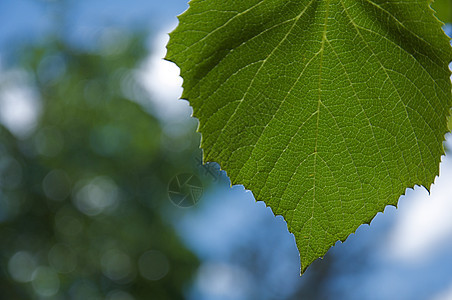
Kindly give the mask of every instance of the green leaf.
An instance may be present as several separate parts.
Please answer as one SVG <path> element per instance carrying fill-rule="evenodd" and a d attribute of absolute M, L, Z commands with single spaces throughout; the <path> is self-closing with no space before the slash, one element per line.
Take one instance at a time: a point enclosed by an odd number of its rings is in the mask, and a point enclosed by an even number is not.
<path fill-rule="evenodd" d="M 183 97 L 191 102 L 194 117 L 198 118 L 205 161 L 217 161 L 228 174 L 233 184 L 242 184 L 287 221 L 289 231 L 294 234 L 301 258 L 302 273 L 315 258 L 322 257 L 337 240 L 343 241 L 363 223 L 368 223 L 388 205 L 395 205 L 406 188 L 421 185 L 428 188 L 438 173 L 451 102 L 451 88 L 448 65 L 452 58 L 449 41 L 426 0 L 192 0 L 188 11 L 181 15 L 179 27 L 171 34 L 167 58 L 180 66 L 184 90 Z"/>
<path fill-rule="evenodd" d="M 450 0 L 430 0 L 432 3 L 432 7 L 437 13 L 437 17 L 443 22 L 447 23 L 451 23 L 452 21 L 452 1 Z"/>
<path fill-rule="evenodd" d="M 451 114 L 448 119 L 448 130 L 452 132 L 452 112 L 451 110 Z"/>

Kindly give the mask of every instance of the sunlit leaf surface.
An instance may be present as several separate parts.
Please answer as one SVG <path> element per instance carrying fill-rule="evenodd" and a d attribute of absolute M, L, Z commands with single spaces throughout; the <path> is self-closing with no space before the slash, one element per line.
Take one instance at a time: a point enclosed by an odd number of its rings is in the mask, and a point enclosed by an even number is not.
<path fill-rule="evenodd" d="M 338 240 L 344 240 L 362 224 L 367 223 L 387 205 L 394 205 L 407 188 L 417 185 L 430 186 L 438 172 L 451 101 L 450 71 L 447 66 L 452 57 L 449 42 L 427 1 L 411 0 L 289 0 L 197 1 L 190 1 L 190 7 L 180 18 L 180 25 L 171 35 L 167 58 L 179 65 L 184 82 L 184 98 L 189 100 L 198 119 L 206 161 L 217 161 L 229 175 L 233 184 L 242 184 L 286 220 L 290 231 L 295 235 L 301 258 L 302 272 L 315 259 L 322 256 Z"/>

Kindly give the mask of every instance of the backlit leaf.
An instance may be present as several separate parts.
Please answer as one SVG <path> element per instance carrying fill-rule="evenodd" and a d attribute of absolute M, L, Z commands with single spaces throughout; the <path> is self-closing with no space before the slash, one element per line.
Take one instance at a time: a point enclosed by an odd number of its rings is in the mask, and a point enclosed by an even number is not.
<path fill-rule="evenodd" d="M 448 67 L 452 54 L 449 42 L 427 0 L 192 0 L 188 11 L 181 15 L 179 27 L 171 34 L 167 58 L 179 65 L 184 82 L 183 99 L 188 99 L 199 122 L 205 161 L 216 161 L 228 174 L 233 184 L 242 184 L 253 193 L 256 199 L 264 201 L 276 215 L 282 215 L 295 236 L 301 259 L 302 273 L 315 258 L 322 257 L 337 240 L 343 241 L 363 223 L 368 223 L 388 205 L 395 205 L 406 189 L 415 185 L 430 186 L 438 172 L 451 101 L 450 71 Z"/>

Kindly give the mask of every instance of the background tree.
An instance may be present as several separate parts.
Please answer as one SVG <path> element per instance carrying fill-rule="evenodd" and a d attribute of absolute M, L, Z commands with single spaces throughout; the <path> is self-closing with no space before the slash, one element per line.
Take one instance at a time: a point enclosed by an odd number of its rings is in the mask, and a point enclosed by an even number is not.
<path fill-rule="evenodd" d="M 86 52 L 75 49 L 60 39 L 53 39 L 44 45 L 24 47 L 16 58 L 35 81 L 42 103 L 42 114 L 33 134 L 23 140 L 15 138 L 3 126 L 0 130 L 0 247 L 1 269 L 0 287 L 3 299 L 36 299 L 53 296 L 57 299 L 147 299 L 180 299 L 198 265 L 197 259 L 179 240 L 171 226 L 163 221 L 159 209 L 168 204 L 167 183 L 175 173 L 191 168 L 192 151 L 197 148 L 195 133 L 180 138 L 191 142 L 185 151 L 169 153 L 162 143 L 162 130 L 158 121 L 140 106 L 125 95 L 128 88 L 140 94 L 139 86 L 130 72 L 141 60 L 146 53 L 143 35 L 137 34 L 121 45 L 112 44 L 109 52 Z"/>

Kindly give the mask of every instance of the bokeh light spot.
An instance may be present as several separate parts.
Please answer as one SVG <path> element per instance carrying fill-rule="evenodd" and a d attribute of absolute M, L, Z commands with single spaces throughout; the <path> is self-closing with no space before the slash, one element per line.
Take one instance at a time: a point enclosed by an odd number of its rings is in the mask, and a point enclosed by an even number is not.
<path fill-rule="evenodd" d="M 123 128 L 117 126 L 111 125 L 107 125 L 94 128 L 91 132 L 90 137 L 90 143 L 94 151 L 99 154 L 103 156 L 112 156 L 119 153 L 124 150 L 128 143 L 128 138 L 130 134 Z"/>
<path fill-rule="evenodd" d="M 104 299 L 101 295 L 97 287 L 91 280 L 88 280 L 84 279 L 86 280 L 81 280 L 74 283 L 71 287 L 69 291 L 70 297 L 70 299 L 74 299 L 99 300 L 104 300 Z"/>
<path fill-rule="evenodd" d="M 39 80 L 43 83 L 49 84 L 53 83 L 64 75 L 66 71 L 66 63 L 63 56 L 60 54 L 55 54 L 53 55 L 49 55 L 44 57 L 40 62 L 37 71 L 38 76 Z"/>
<path fill-rule="evenodd" d="M 48 173 L 44 179 L 42 184 L 45 195 L 49 198 L 53 200 L 60 201 L 64 200 L 70 194 L 71 188 L 71 184 L 68 176 L 65 171 L 59 170 L 53 170 Z"/>
<path fill-rule="evenodd" d="M 58 291 L 60 287 L 60 281 L 57 273 L 52 268 L 44 266 L 40 266 L 34 271 L 32 281 L 32 285 L 36 293 L 44 297 L 49 297 L 55 295 Z"/>
<path fill-rule="evenodd" d="M 54 245 L 51 249 L 48 254 L 48 259 L 51 266 L 56 270 L 61 273 L 70 273 L 75 269 L 76 265 L 76 257 L 73 251 L 67 246 L 61 243 L 59 243 Z"/>
<path fill-rule="evenodd" d="M 117 290 L 113 290 L 107 295 L 106 300 L 135 300 L 135 298 L 128 293 L 123 291 Z"/>
<path fill-rule="evenodd" d="M 78 184 L 78 188 L 75 197 L 75 204 L 78 209 L 83 213 L 89 216 L 95 216 L 103 212 L 108 209 L 114 209 L 118 201 L 118 189 L 115 183 L 108 177 L 97 177 L 85 184 L 83 182 Z"/>
<path fill-rule="evenodd" d="M 55 217 L 55 225 L 57 230 L 63 234 L 67 236 L 75 236 L 81 233 L 83 229 L 83 221 L 79 217 L 74 214 L 76 213 L 64 208 L 59 210 Z"/>
<path fill-rule="evenodd" d="M 106 252 L 101 258 L 102 272 L 109 278 L 114 281 L 121 281 L 128 278 L 133 272 L 132 268 L 132 264 L 129 256 L 123 252 L 119 250 L 115 249 L 111 249 Z"/>
<path fill-rule="evenodd" d="M 167 258 L 162 252 L 154 250 L 144 252 L 139 259 L 139 270 L 141 275 L 145 278 L 153 281 L 158 280 L 164 277 L 169 272 L 170 266 Z"/>
<path fill-rule="evenodd" d="M 53 157 L 59 154 L 62 149 L 64 145 L 64 141 L 63 137 L 61 133 L 57 128 L 51 127 L 46 127 L 39 130 L 39 132 L 35 135 L 34 140 L 36 149 L 39 154 L 48 157 Z"/>
<path fill-rule="evenodd" d="M 13 255 L 10 259 L 8 263 L 8 270 L 11 275 L 13 279 L 19 282 L 28 282 L 32 280 L 32 275 L 36 268 L 36 264 L 34 259 L 32 255 L 25 251 L 19 251 Z"/>

